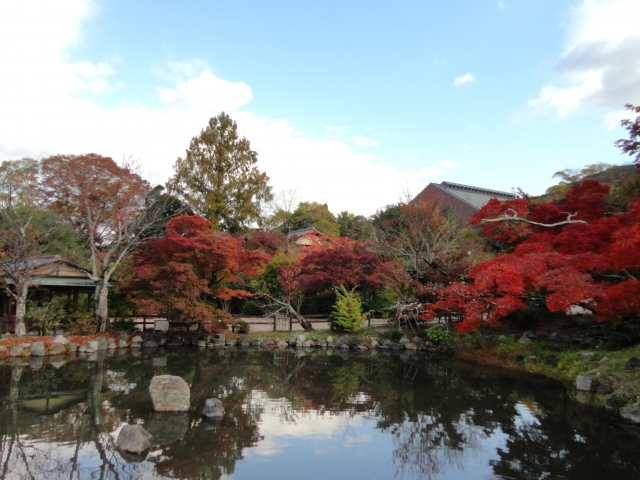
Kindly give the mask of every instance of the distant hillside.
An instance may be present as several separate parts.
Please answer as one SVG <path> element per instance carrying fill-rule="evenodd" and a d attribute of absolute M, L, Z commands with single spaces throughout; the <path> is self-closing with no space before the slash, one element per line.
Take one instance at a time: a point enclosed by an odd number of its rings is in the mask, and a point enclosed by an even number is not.
<path fill-rule="evenodd" d="M 631 164 L 623 165 L 614 165 L 598 164 L 585 167 L 581 170 L 572 170 L 568 169 L 557 173 L 554 176 L 562 179 L 559 183 L 548 188 L 545 194 L 531 198 L 535 203 L 550 202 L 560 200 L 571 187 L 578 184 L 583 180 L 587 179 L 596 180 L 603 184 L 611 187 L 611 194 L 622 184 L 632 179 L 638 171 L 635 165 Z M 589 173 L 589 170 L 600 169 L 595 173 Z"/>
<path fill-rule="evenodd" d="M 638 168 L 632 164 L 627 165 L 614 165 L 604 171 L 594 174 L 586 176 L 586 179 L 598 180 L 599 182 L 613 187 L 617 182 L 624 181 L 629 178 L 635 176 Z"/>

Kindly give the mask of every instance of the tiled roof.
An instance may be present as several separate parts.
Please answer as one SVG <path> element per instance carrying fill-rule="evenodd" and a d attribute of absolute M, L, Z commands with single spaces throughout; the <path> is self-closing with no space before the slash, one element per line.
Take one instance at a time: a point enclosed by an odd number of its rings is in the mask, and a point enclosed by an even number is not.
<path fill-rule="evenodd" d="M 81 278 L 65 278 L 43 277 L 30 277 L 28 280 L 30 286 L 51 286 L 74 287 L 96 287 L 96 282 L 88 278 L 85 279 Z M 8 284 L 12 285 L 15 283 L 9 277 L 4 280 Z"/>
<path fill-rule="evenodd" d="M 10 264 L 9 261 L 5 260 L 5 265 L 2 269 L 7 272 L 36 269 L 43 266 L 55 263 L 65 263 L 77 269 L 88 273 L 88 270 L 82 267 L 67 262 L 59 255 L 49 255 L 31 259 L 26 262 L 20 262 L 16 264 Z"/>
<path fill-rule="evenodd" d="M 503 201 L 517 198 L 516 194 L 505 192 L 492 190 L 448 182 L 443 181 L 441 184 L 434 184 L 438 187 L 459 199 L 465 202 L 474 208 L 478 210 L 488 203 L 491 198 L 496 198 Z"/>
<path fill-rule="evenodd" d="M 311 228 L 299 229 L 301 230 L 290 231 L 287 235 L 287 240 L 291 239 L 293 237 L 299 237 L 311 232 L 317 232 L 317 234 L 322 234 L 313 227 L 309 227 Z"/>

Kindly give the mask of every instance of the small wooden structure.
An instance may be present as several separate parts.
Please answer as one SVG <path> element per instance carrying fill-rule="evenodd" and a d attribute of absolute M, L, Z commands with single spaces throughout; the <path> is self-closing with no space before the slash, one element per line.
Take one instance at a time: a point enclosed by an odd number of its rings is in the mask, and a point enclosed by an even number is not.
<path fill-rule="evenodd" d="M 320 243 L 320 239 L 324 235 L 313 227 L 303 229 L 291 231 L 287 234 L 287 241 L 292 242 L 300 246 L 307 246 L 316 245 Z"/>
<path fill-rule="evenodd" d="M 41 305 L 48 303 L 56 297 L 62 297 L 66 303 L 67 311 L 71 313 L 79 311 L 93 311 L 93 298 L 96 282 L 89 277 L 89 271 L 81 267 L 68 262 L 58 255 L 40 257 L 32 262 L 32 275 L 29 280 L 30 288 L 34 289 L 29 294 L 29 298 Z M 0 333 L 13 332 L 15 327 L 15 300 L 7 291 L 0 295 Z M 4 276 L 5 288 L 11 288 L 13 283 L 10 278 Z"/>

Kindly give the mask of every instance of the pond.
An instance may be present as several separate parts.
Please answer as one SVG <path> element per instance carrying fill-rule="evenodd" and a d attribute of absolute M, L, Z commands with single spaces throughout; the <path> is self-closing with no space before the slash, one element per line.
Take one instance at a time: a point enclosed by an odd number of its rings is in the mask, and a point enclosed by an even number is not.
<path fill-rule="evenodd" d="M 371 351 L 361 353 L 316 351 L 232 349 L 202 350 L 184 347 L 180 349 L 109 353 L 88 358 L 39 364 L 20 361 L 0 366 L 2 380 L 0 423 L 0 478 L 95 479 L 175 478 L 184 479 L 482 479 L 640 479 L 639 435 L 637 431 L 576 402 L 572 391 L 559 383 L 471 365 L 442 357 Z M 154 413 L 148 388 L 154 374 L 171 374 L 183 377 L 191 387 L 191 412 L 183 414 Z M 151 450 L 139 456 L 119 452 L 113 444 L 124 423 L 140 424 L 154 435 Z M 221 422 L 203 421 L 200 414 L 206 398 L 221 398 L 227 412 Z"/>

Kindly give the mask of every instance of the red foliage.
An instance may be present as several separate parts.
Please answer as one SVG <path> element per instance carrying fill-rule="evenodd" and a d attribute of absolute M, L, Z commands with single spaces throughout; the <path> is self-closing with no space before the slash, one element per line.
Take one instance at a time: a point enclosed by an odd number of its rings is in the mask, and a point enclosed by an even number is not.
<path fill-rule="evenodd" d="M 246 299 L 252 296 L 249 292 L 230 286 L 235 283 L 243 283 L 256 274 L 258 270 L 268 259 L 266 255 L 243 248 L 241 238 L 235 238 L 226 233 L 212 230 L 210 222 L 199 216 L 182 215 L 171 220 L 166 227 L 166 237 L 149 240 L 133 257 L 134 272 L 128 286 L 129 291 L 135 292 L 131 299 L 142 314 L 164 314 L 172 319 L 201 322 L 208 331 L 223 330 L 225 321 L 229 321 L 229 316 L 217 308 L 215 300 Z"/>
<path fill-rule="evenodd" d="M 581 184 L 573 188 L 566 193 L 563 204 L 563 211 L 571 213 L 577 213 L 576 218 L 590 222 L 594 221 L 601 218 L 605 210 L 604 203 L 604 199 L 609 194 L 610 186 L 602 185 L 596 180 L 592 180 L 586 179 L 581 182 Z"/>
<path fill-rule="evenodd" d="M 493 218 L 506 215 L 523 217 L 527 215 L 528 211 L 528 204 L 526 199 L 516 199 L 503 202 L 495 198 L 493 198 L 473 216 L 470 222 L 471 226 L 480 224 L 482 219 L 489 218 Z M 482 232 L 483 236 L 490 238 L 497 242 L 510 245 L 520 241 L 531 233 L 531 227 L 523 223 L 511 222 L 496 222 L 482 225 Z"/>
<path fill-rule="evenodd" d="M 280 235 L 270 232 L 253 231 L 247 238 L 244 246 L 249 250 L 255 250 L 270 255 L 275 255 L 277 252 L 286 248 L 286 239 L 284 235 Z"/>
<path fill-rule="evenodd" d="M 379 267 L 381 262 L 376 255 L 368 250 L 364 244 L 343 237 L 332 239 L 328 247 L 317 249 L 309 253 L 300 260 L 299 264 L 301 268 L 298 284 L 301 291 L 305 292 L 320 291 L 336 286 L 344 285 L 348 290 L 358 286 L 364 290 L 374 289 L 382 286 L 382 277 Z"/>
<path fill-rule="evenodd" d="M 518 310 L 526 310 L 528 298 L 543 298 L 549 312 L 563 312 L 573 305 L 585 304 L 594 309 L 600 320 L 617 319 L 623 315 L 640 315 L 640 283 L 633 274 L 640 270 L 640 202 L 631 205 L 627 212 L 610 217 L 604 217 L 604 200 L 609 188 L 591 180 L 585 180 L 581 185 L 569 191 L 564 202 L 555 205 L 545 204 L 534 207 L 530 215 L 522 199 L 503 203 L 493 200 L 474 217 L 473 222 L 480 223 L 483 218 L 493 218 L 505 215 L 516 215 L 542 223 L 554 223 L 567 219 L 567 213 L 576 214 L 575 218 L 589 222 L 568 224 L 551 228 L 527 225 L 528 235 L 516 245 L 512 253 L 500 255 L 473 268 L 468 275 L 472 283 L 456 282 L 442 289 L 438 300 L 425 311 L 425 318 L 448 314 L 461 315 L 464 321 L 457 325 L 460 331 L 474 331 L 484 320 L 493 325 Z M 499 241 L 514 242 L 525 230 L 512 230 L 513 222 L 506 226 L 498 222 L 485 225 L 484 233 Z"/>

